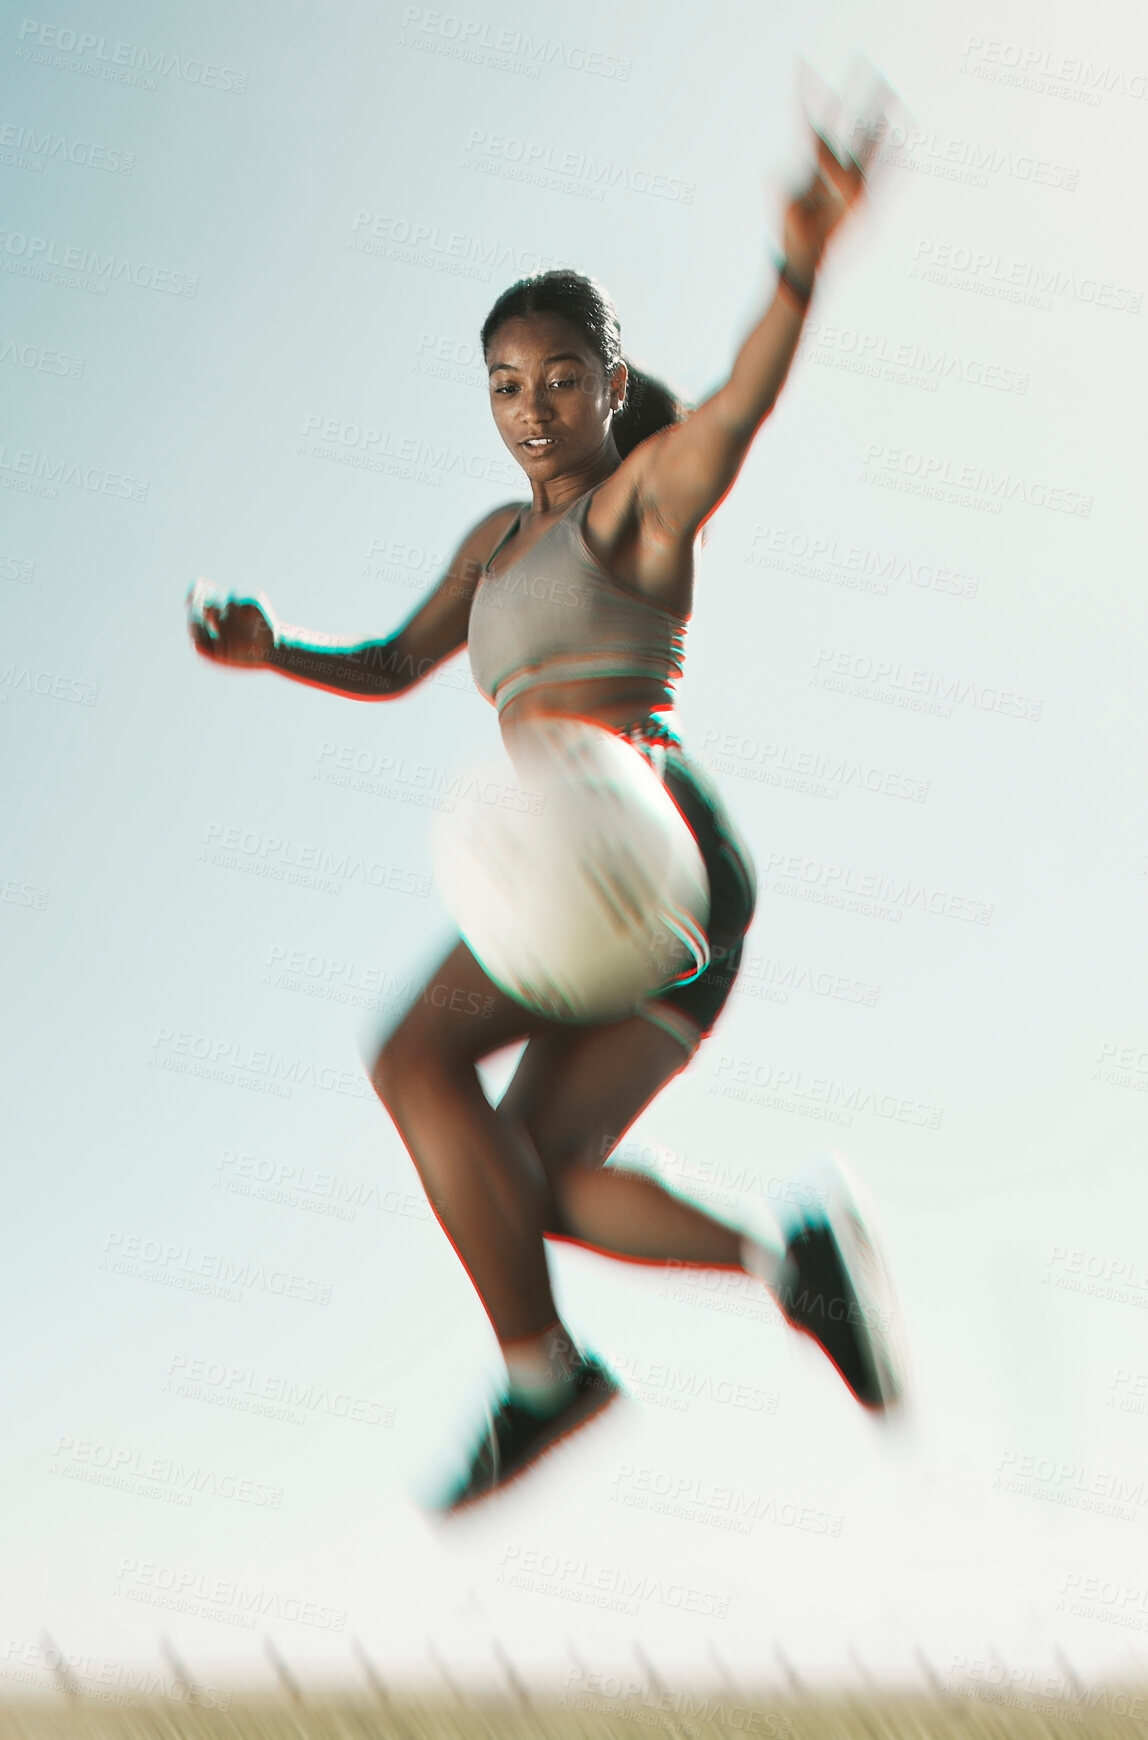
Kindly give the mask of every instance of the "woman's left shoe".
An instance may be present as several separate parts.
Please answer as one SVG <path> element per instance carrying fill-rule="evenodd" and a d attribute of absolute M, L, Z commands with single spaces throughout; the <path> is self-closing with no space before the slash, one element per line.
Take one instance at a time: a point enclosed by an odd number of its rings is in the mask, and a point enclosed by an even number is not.
<path fill-rule="evenodd" d="M 821 1346 L 859 1402 L 876 1413 L 888 1413 L 902 1401 L 905 1385 L 900 1312 L 875 1230 L 873 1211 L 864 1201 L 861 1189 L 841 1156 L 830 1150 L 822 1157 L 823 1188 L 819 1210 L 804 1214 L 788 1230 L 783 1267 L 778 1288 L 778 1301 L 787 1321 Z"/>
<path fill-rule="evenodd" d="M 541 1416 L 506 1398 L 489 1417 L 487 1427 L 473 1454 L 468 1472 L 438 1508 L 449 1513 L 456 1512 L 506 1486 L 552 1447 L 598 1414 L 620 1393 L 620 1387 L 605 1368 L 591 1356 L 578 1355 L 569 1396 L 555 1413 Z"/>

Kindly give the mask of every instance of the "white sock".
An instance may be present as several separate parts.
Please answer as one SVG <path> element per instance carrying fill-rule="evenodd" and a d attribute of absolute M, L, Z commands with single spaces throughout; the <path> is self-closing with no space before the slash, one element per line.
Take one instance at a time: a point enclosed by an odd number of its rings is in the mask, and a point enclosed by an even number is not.
<path fill-rule="evenodd" d="M 744 1270 L 762 1281 L 775 1296 L 778 1292 L 780 1276 L 784 1261 L 783 1252 L 745 1233 L 741 1239 L 740 1251 L 741 1265 Z"/>
<path fill-rule="evenodd" d="M 573 1381 L 577 1353 L 569 1334 L 559 1321 L 537 1336 L 518 1339 L 501 1345 L 508 1373 L 510 1398 L 519 1405 L 541 1415 L 554 1414 L 568 1397 Z"/>

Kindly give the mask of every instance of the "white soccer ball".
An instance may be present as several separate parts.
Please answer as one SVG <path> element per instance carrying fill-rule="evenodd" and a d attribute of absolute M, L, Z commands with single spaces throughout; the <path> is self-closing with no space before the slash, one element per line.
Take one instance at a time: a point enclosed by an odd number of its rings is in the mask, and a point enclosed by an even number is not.
<path fill-rule="evenodd" d="M 438 886 L 464 940 L 492 980 L 524 1006 L 555 1019 L 577 1021 L 621 1020 L 653 993 L 694 977 L 708 965 L 709 881 L 697 843 L 672 799 L 643 755 L 621 736 L 587 721 L 548 717 L 519 727 L 508 740 L 518 781 L 465 781 L 463 795 L 435 829 L 434 850 Z"/>

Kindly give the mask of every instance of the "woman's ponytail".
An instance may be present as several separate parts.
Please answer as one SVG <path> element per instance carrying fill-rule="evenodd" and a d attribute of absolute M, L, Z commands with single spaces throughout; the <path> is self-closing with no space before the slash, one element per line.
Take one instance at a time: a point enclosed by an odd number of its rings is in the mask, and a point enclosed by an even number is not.
<path fill-rule="evenodd" d="M 614 440 L 620 458 L 624 458 L 645 439 L 662 429 L 683 420 L 689 414 L 689 408 L 680 397 L 661 381 L 646 372 L 624 355 L 628 371 L 624 406 L 614 417 Z"/>

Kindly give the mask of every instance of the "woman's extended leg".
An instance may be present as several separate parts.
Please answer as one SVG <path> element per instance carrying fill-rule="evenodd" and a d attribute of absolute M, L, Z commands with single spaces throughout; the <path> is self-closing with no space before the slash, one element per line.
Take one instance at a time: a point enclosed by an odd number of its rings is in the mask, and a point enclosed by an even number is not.
<path fill-rule="evenodd" d="M 475 1286 L 502 1344 L 541 1333 L 557 1319 L 546 1266 L 543 1233 L 554 1225 L 557 1213 L 547 1179 L 526 1132 L 489 1103 L 475 1068 L 480 1058 L 545 1025 L 500 991 L 462 943 L 458 943 L 381 1048 L 371 1074 L 375 1089 L 391 1114 L 423 1182 L 430 1203 Z"/>
<path fill-rule="evenodd" d="M 507 1362 L 510 1396 L 497 1409 L 473 1454 L 468 1472 L 449 1500 L 451 1509 L 489 1492 L 528 1465 L 547 1446 L 599 1410 L 618 1390 L 596 1362 L 579 1354 L 558 1319 L 548 1275 L 543 1234 L 561 1230 L 562 1214 L 524 1124 L 489 1104 L 476 1071 L 477 1061 L 521 1035 L 568 1034 L 542 1018 L 534 1018 L 496 988 L 463 944 L 455 948 L 380 1050 L 371 1076 L 416 1165 L 436 1213 L 485 1306 Z M 647 1098 L 665 1076 L 665 1065 L 651 1069 L 641 1033 L 615 1042 L 611 1056 L 624 1075 L 650 1081 Z"/>

